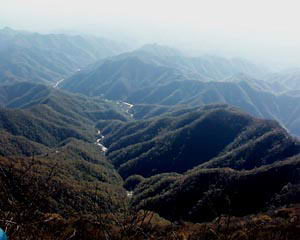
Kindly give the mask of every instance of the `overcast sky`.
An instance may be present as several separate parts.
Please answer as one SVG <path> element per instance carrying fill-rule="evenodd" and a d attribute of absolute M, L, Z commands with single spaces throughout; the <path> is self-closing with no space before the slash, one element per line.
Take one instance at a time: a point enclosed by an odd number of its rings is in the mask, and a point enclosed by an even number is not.
<path fill-rule="evenodd" d="M 173 0 L 82 0 L 0 0 L 0 27 L 8 26 L 12 28 L 48 32 L 53 31 L 73 31 L 91 33 L 121 41 L 130 41 L 140 44 L 150 42 L 155 42 L 167 44 L 190 50 L 198 50 L 203 52 L 233 56 L 244 56 L 261 62 L 268 61 L 276 64 L 300 66 L 300 1 L 292 0 L 186 0 L 179 1 Z"/>

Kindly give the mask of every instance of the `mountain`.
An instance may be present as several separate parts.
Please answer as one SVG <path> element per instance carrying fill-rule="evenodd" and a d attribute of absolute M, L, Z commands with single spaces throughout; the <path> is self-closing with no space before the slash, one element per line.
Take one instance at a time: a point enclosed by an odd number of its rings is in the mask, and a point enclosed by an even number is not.
<path fill-rule="evenodd" d="M 212 105 L 207 107 L 175 112 L 148 120 L 127 122 L 113 121 L 102 121 L 97 125 L 105 137 L 103 143 L 108 149 L 107 156 L 112 162 L 124 178 L 137 174 L 146 177 L 161 173 L 175 172 L 182 173 L 195 167 L 202 168 L 221 168 L 228 167 L 239 170 L 250 169 L 275 162 L 300 153 L 300 143 L 288 135 L 286 131 L 276 122 L 256 119 L 235 109 L 225 105 Z"/>
<path fill-rule="evenodd" d="M 300 119 L 299 97 L 296 92 L 292 94 L 284 83 L 260 80 L 269 72 L 263 68 L 250 63 L 242 63 L 238 61 L 204 56 L 202 60 L 185 57 L 182 53 L 164 46 L 156 45 L 147 45 L 137 50 L 109 58 L 101 61 L 66 80 L 60 85 L 62 89 L 91 96 L 102 96 L 109 99 L 119 100 L 135 104 L 152 104 L 165 106 L 180 105 L 196 106 L 217 103 L 225 103 L 239 108 L 257 117 L 276 120 L 295 135 L 300 135 L 299 123 Z M 257 78 L 252 76 L 262 77 Z"/>
<path fill-rule="evenodd" d="M 43 85 L 31 83 L 23 82 L 13 85 L 1 86 L 0 91 L 2 96 L 0 103 L 2 105 L 1 114 L 1 129 L 16 135 L 22 135 L 33 141 L 49 146 L 53 146 L 70 137 L 91 141 L 95 138 L 97 131 L 93 125 L 97 120 L 110 119 L 118 119 L 126 121 L 129 116 L 120 112 L 121 108 L 114 103 L 110 103 L 100 99 L 90 99 L 86 97 L 69 94 L 63 92 Z"/>
<path fill-rule="evenodd" d="M 241 73 L 254 77 L 262 76 L 270 71 L 266 68 L 252 63 L 244 59 L 236 58 L 228 59 L 216 56 L 205 55 L 200 57 L 188 57 L 183 53 L 176 49 L 171 48 L 167 46 L 155 44 L 147 44 L 138 49 L 131 52 L 121 54 L 112 58 L 116 60 L 134 56 L 144 60 L 145 62 L 157 65 L 168 67 L 179 70 L 181 73 L 191 77 L 196 77 L 200 79 L 208 81 L 211 80 L 220 80 L 233 75 Z"/>
<path fill-rule="evenodd" d="M 278 84 L 280 84 L 286 87 L 287 89 L 287 91 L 291 91 L 293 92 L 296 90 L 300 90 L 300 69 L 296 69 L 290 69 L 279 72 L 271 73 L 267 74 L 263 79 L 267 82 Z"/>
<path fill-rule="evenodd" d="M 169 219 L 180 219 L 184 221 L 191 221 L 196 222 L 209 221 L 223 214 L 234 216 L 241 216 L 256 213 L 265 209 L 269 209 L 276 206 L 299 202 L 300 196 L 299 186 L 300 180 L 299 176 L 300 164 L 299 156 L 282 162 L 278 162 L 268 166 L 265 166 L 247 171 L 237 171 L 229 168 L 199 169 L 192 170 L 184 174 L 160 174 L 147 179 L 142 180 L 137 186 L 133 194 L 133 205 L 137 206 L 144 209 L 150 209 Z"/>
<path fill-rule="evenodd" d="M 300 180 L 299 176 L 300 164 L 299 160 L 300 142 L 292 137 L 276 121 L 257 119 L 253 117 L 227 105 L 209 105 L 202 108 L 197 107 L 189 108 L 173 109 L 150 119 L 129 122 L 113 121 L 100 121 L 97 126 L 105 137 L 103 142 L 108 148 L 107 156 L 125 180 L 124 187 L 132 192 L 131 205 L 140 209 L 145 209 L 159 213 L 163 217 L 173 221 L 179 220 L 196 222 L 211 221 L 220 215 L 243 216 L 294 203 L 298 203 L 300 199 Z"/>
<path fill-rule="evenodd" d="M 119 99 L 124 99 L 133 91 L 170 83 L 174 81 L 192 80 L 211 81 L 221 80 L 229 77 L 235 74 L 242 73 L 257 76 L 263 75 L 267 70 L 241 59 L 226 59 L 210 56 L 195 58 L 186 57 L 177 50 L 165 46 L 155 45 L 146 45 L 141 48 L 134 51 L 121 54 L 98 62 L 93 66 L 75 75 L 63 82 L 61 87 L 72 92 L 79 92 L 91 96 L 96 96 L 103 95 L 108 98 Z"/>
<path fill-rule="evenodd" d="M 64 81 L 61 85 L 62 89 L 77 93 L 81 93 L 90 96 L 104 96 L 105 98 L 117 100 L 125 99 L 132 93 L 137 90 L 152 86 L 170 82 L 181 77 L 176 70 L 166 67 L 153 65 L 145 62 L 137 57 L 130 57 L 116 61 L 111 61 L 109 60 L 105 61 L 94 71 L 89 72 L 89 70 L 81 72 Z"/>
<path fill-rule="evenodd" d="M 90 236 L 86 239 L 102 239 L 108 234 L 118 240 L 134 234 L 144 237 L 144 232 L 157 236 L 165 236 L 171 228 L 175 235 L 174 221 L 204 222 L 224 214 L 239 216 L 257 213 L 282 206 L 299 202 L 299 161 L 300 143 L 292 137 L 275 121 L 256 119 L 228 105 L 210 105 L 203 107 L 139 105 L 133 106 L 124 102 L 117 102 L 67 93 L 44 85 L 23 82 L 13 85 L 1 86 L 0 140 L 0 180 L 1 184 L 0 219 L 9 219 L 22 225 L 17 232 L 14 225 L 9 225 L 7 233 L 17 239 L 21 236 L 32 236 L 31 238 L 50 236 L 54 239 L 69 236 L 75 232 L 80 236 Z M 139 115 L 145 117 L 149 113 L 156 117 L 140 120 L 133 120 L 131 116 L 133 107 L 139 109 Z M 103 151 L 105 145 L 109 151 Z M 198 229 L 199 225 L 192 226 Z"/>
<path fill-rule="evenodd" d="M 147 88 L 137 91 L 126 99 L 125 101 L 135 104 L 150 104 L 167 105 L 171 106 L 175 104 L 183 104 L 193 106 L 217 103 L 226 103 L 230 105 L 235 106 L 257 117 L 269 119 L 274 119 L 281 123 L 285 127 L 294 135 L 300 135 L 299 128 L 299 96 L 293 96 L 286 94 L 275 94 L 271 92 L 259 90 L 253 87 L 247 82 L 208 82 L 208 83 L 196 81 L 176 81 L 162 86 L 158 86 L 151 88 Z"/>
<path fill-rule="evenodd" d="M 277 94 L 281 94 L 291 90 L 284 84 L 276 81 L 267 81 L 265 78 L 265 76 L 260 79 L 255 79 L 257 78 L 250 77 L 243 73 L 239 73 L 241 74 L 232 75 L 232 76 L 222 80 L 221 82 L 237 82 L 235 83 L 243 82 L 247 82 L 253 88 L 258 89 L 256 90 L 266 91 Z M 271 74 L 266 74 L 269 75 L 273 75 Z"/>
<path fill-rule="evenodd" d="M 110 202 L 112 207 L 118 204 L 119 199 L 126 196 L 122 184 L 123 180 L 102 153 L 98 146 L 87 142 L 75 139 L 70 139 L 60 146 L 53 148 L 39 148 L 41 153 L 37 152 L 22 156 L 23 152 L 15 152 L 19 149 L 16 145 L 16 150 L 13 155 L 9 153 L 1 151 L 0 163 L 1 171 L 0 177 L 1 185 L 1 219 L 5 218 L 5 215 L 10 214 L 11 217 L 20 223 L 24 218 L 28 224 L 33 219 L 37 219 L 47 213 L 56 213 L 64 216 L 77 212 L 85 213 L 95 211 L 105 211 L 105 207 L 100 202 Z M 25 148 L 29 142 L 25 140 L 21 145 Z"/>
<path fill-rule="evenodd" d="M 104 39 L 88 36 L 72 36 L 61 34 L 43 34 L 14 30 L 10 28 L 5 28 L 0 31 L 0 83 L 9 83 L 19 81 L 29 81 L 42 83 L 53 84 L 75 72 L 99 59 L 114 55 L 122 52 L 125 48 L 120 44 Z"/>
<path fill-rule="evenodd" d="M 22 212 L 32 204 L 36 204 L 36 214 L 46 213 L 47 211 L 62 214 L 68 214 L 73 211 L 82 212 L 90 212 L 94 209 L 104 210 L 104 206 L 100 204 L 96 206 L 95 200 L 116 203 L 120 197 L 125 196 L 125 191 L 122 187 L 123 180 L 105 156 L 102 148 L 97 141 L 100 137 L 95 125 L 97 121 L 109 119 L 123 121 L 127 121 L 130 117 L 117 103 L 109 102 L 99 98 L 94 99 L 67 93 L 44 85 L 25 82 L 14 84 L 4 85 L 0 87 L 1 96 L 0 121 L 0 133 L 1 137 L 0 154 L 1 175 L 2 191 L 1 199 L 8 200 L 1 203 L 1 208 L 4 213 L 12 208 L 17 210 L 14 215 Z M 75 200 L 76 196 L 80 196 L 82 203 Z"/>
<path fill-rule="evenodd" d="M 288 132 L 300 135 L 299 120 L 299 98 L 296 90 L 292 93 L 284 83 L 262 80 L 269 72 L 264 68 L 240 59 L 226 59 L 208 56 L 191 58 L 172 48 L 158 45 L 147 45 L 137 50 L 98 60 L 64 81 L 56 82 L 54 86 L 48 86 L 55 80 L 30 77 L 31 82 L 25 81 L 23 77 L 15 83 L 16 71 L 8 82 L 0 86 L 0 227 L 6 230 L 10 239 L 230 239 L 290 239 L 297 240 L 299 235 L 300 169 L 300 142 Z M 69 63 L 68 56 L 79 64 L 97 59 L 95 48 L 91 51 L 90 60 L 79 50 L 72 50 L 79 37 L 60 35 L 41 35 L 4 29 L 5 35 L 18 36 L 22 45 L 28 41 L 30 52 L 46 42 L 37 39 L 51 38 L 47 44 L 53 49 L 65 42 L 61 55 L 68 55 L 60 64 Z M 37 65 L 28 65 L 38 72 L 43 61 L 40 57 Z M 57 53 L 42 52 L 44 57 L 49 58 Z M 7 58 L 16 62 L 19 58 L 14 55 Z"/>
<path fill-rule="evenodd" d="M 215 81 L 217 80 L 221 80 L 225 78 L 236 74 L 243 73 L 250 76 L 255 78 L 260 77 L 269 72 L 267 68 L 254 64 L 244 59 L 238 58 L 227 59 L 222 57 L 206 55 L 199 57 L 188 57 L 179 51 L 166 46 L 155 44 L 149 44 L 144 46 L 137 50 L 132 54 L 149 59 L 151 59 L 151 62 L 170 67 L 174 68 L 179 69 L 184 73 L 193 73 L 202 79 Z"/>

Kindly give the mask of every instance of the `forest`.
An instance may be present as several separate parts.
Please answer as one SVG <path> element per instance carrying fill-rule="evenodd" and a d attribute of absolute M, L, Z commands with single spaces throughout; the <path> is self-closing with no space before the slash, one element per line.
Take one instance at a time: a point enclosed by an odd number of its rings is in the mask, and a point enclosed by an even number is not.
<path fill-rule="evenodd" d="M 65 34 L 46 34 L 27 32 L 6 28 L 0 31 L 0 224 L 0 228 L 5 231 L 9 239 L 45 239 L 116 240 L 120 239 L 217 240 L 297 240 L 300 235 L 300 106 L 297 70 L 285 74 L 271 71 L 263 66 L 241 58 L 228 58 L 204 55 L 191 57 L 174 48 L 157 44 L 148 44 L 132 50 L 117 42 L 90 36 L 76 36 Z"/>

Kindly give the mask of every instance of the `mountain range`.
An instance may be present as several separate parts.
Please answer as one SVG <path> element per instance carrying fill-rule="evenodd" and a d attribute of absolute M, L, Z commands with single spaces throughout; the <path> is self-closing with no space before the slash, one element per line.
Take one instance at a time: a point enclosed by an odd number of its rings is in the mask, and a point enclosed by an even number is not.
<path fill-rule="evenodd" d="M 276 73 L 267 67 L 238 58 L 228 59 L 216 56 L 191 57 L 180 51 L 163 45 L 149 44 L 129 52 L 122 44 L 90 36 L 72 36 L 60 34 L 38 34 L 6 28 L 0 31 L 0 219 L 0 227 L 6 230 L 11 239 L 230 239 L 265 239 L 279 240 L 281 236 L 294 240 L 299 236 L 300 170 L 300 100 L 297 68 Z"/>
<path fill-rule="evenodd" d="M 91 36 L 72 36 L 61 34 L 42 34 L 15 30 L 7 27 L 0 31 L 0 83 L 9 83 L 19 81 L 29 81 L 50 84 L 54 84 L 64 78 L 99 59 L 120 53 L 126 49 L 123 45 L 112 41 Z"/>
<path fill-rule="evenodd" d="M 104 143 L 109 149 L 107 156 L 118 169 L 123 178 L 137 174 L 147 177 L 160 173 L 175 172 L 181 173 L 193 168 L 224 168 L 228 167 L 239 170 L 248 170 L 278 161 L 298 154 L 300 150 L 299 142 L 288 135 L 286 131 L 275 121 L 261 120 L 252 117 L 226 105 L 208 105 L 207 107 L 182 111 L 176 111 L 157 118 L 135 122 L 105 121 L 100 122 L 97 127 L 106 126 L 101 131 L 105 136 Z"/>
<path fill-rule="evenodd" d="M 300 135 L 299 122 L 300 117 L 299 104 L 299 96 L 286 85 L 285 81 L 276 80 L 272 81 L 268 79 L 272 74 L 266 69 L 246 61 L 237 59 L 230 60 L 214 57 L 188 58 L 177 51 L 164 46 L 154 45 L 146 45 L 140 49 L 103 60 L 62 82 L 60 87 L 66 90 L 91 96 L 102 96 L 109 99 L 120 100 L 134 104 L 150 104 L 171 106 L 180 104 L 195 106 L 217 103 L 225 103 L 236 107 L 257 117 L 276 120 L 295 135 Z"/>

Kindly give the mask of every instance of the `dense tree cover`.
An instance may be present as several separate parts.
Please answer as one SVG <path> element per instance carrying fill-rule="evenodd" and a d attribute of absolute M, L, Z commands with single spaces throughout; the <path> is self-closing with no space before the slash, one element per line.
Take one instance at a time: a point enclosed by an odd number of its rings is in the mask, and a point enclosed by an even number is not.
<path fill-rule="evenodd" d="M 125 178 L 134 174 L 139 174 L 146 177 L 165 172 L 175 172 L 182 173 L 194 167 L 202 168 L 223 167 L 229 167 L 235 169 L 250 169 L 275 162 L 300 153 L 300 145 L 298 141 L 289 136 L 285 130 L 281 128 L 279 124 L 273 121 L 255 119 L 233 108 L 223 105 L 213 105 L 202 108 L 175 111 L 163 116 L 142 121 L 120 122 L 115 122 L 103 128 L 103 134 L 105 134 L 104 143 L 109 148 L 108 157 L 118 169 L 121 175 Z"/>
<path fill-rule="evenodd" d="M 94 204 L 92 200 L 87 199 L 92 198 L 96 191 L 99 196 L 103 195 L 107 197 L 111 194 L 116 195 L 112 192 L 119 190 L 120 197 L 125 192 L 122 188 L 123 181 L 112 165 L 107 160 L 97 145 L 76 139 L 68 138 L 68 140 L 60 143 L 60 145 L 54 148 L 47 148 L 37 144 L 38 150 L 42 153 L 36 152 L 29 153 L 27 152 L 18 154 L 18 152 L 8 153 L 1 147 L 1 152 L 4 157 L 1 158 L 0 164 L 3 171 L 11 171 L 12 176 L 20 174 L 23 175 L 15 177 L 28 178 L 34 177 L 41 178 L 47 178 L 47 174 L 50 172 L 56 173 L 51 176 L 51 182 L 47 182 L 47 184 L 59 185 L 67 193 L 70 191 L 76 191 L 65 198 L 59 195 L 54 196 L 43 211 L 50 210 L 61 213 L 65 210 L 68 211 L 73 208 L 78 210 L 91 208 Z M 75 199 L 81 196 L 83 202 L 79 204 Z M 7 174 L 1 173 L 4 174 L 2 181 L 4 181 Z M 27 170 L 31 174 L 27 177 Z M 29 184 L 27 187 L 36 187 Z M 28 141 L 22 139 L 26 144 Z M 10 187 L 19 187 L 17 186 L 7 186 Z M 15 150 L 18 150 L 17 145 Z M 26 189 L 21 190 L 26 192 Z M 87 198 L 85 200 L 85 194 Z"/>
<path fill-rule="evenodd" d="M 44 145 L 31 141 L 25 137 L 21 136 L 15 136 L 5 131 L 0 131 L 0 156 L 32 156 L 33 154 L 38 155 L 45 153 L 50 151 L 50 149 Z"/>
<path fill-rule="evenodd" d="M 6 228 L 10 237 L 16 239 L 64 239 L 72 236 L 76 239 L 180 239 L 188 238 L 193 239 L 232 239 L 237 240 L 241 238 L 263 240 L 269 239 L 275 240 L 285 238 L 294 240 L 298 239 L 299 233 L 297 226 L 299 222 L 299 206 L 293 205 L 288 208 L 281 208 L 258 214 L 241 217 L 235 217 L 228 215 L 222 215 L 207 223 L 171 222 L 150 211 L 140 211 L 130 208 L 125 197 L 121 200 L 121 207 L 112 207 L 113 193 L 112 185 L 108 188 L 109 204 L 100 194 L 104 187 L 100 185 L 99 191 L 91 185 L 81 184 L 81 186 L 61 185 L 62 183 L 51 178 L 57 175 L 47 171 L 40 175 L 32 175 L 37 166 L 33 164 L 28 172 L 29 164 L 19 163 L 20 159 L 14 162 L 12 172 L 10 166 L 5 167 L 1 163 L 1 184 L 1 199 L 9 199 L 9 202 L 1 201 L 0 226 Z M 183 191 L 185 196 L 180 199 L 188 204 L 196 198 L 201 190 L 206 188 L 204 182 L 199 180 L 208 180 L 210 184 L 216 181 L 222 182 L 223 178 L 208 178 L 207 173 L 212 177 L 214 173 L 210 170 L 205 172 L 201 170 L 193 175 L 184 176 L 179 174 L 161 174 L 142 181 L 135 192 L 134 201 L 136 201 L 136 197 L 147 197 L 140 202 L 150 208 L 156 202 L 156 208 L 165 206 L 164 211 L 171 208 L 174 212 L 173 217 L 178 213 L 178 208 L 173 209 L 173 202 L 167 199 L 170 191 L 177 191 L 176 198 L 170 198 L 178 202 L 178 190 Z M 279 171 L 273 171 L 275 167 L 259 169 L 241 174 L 245 177 L 239 187 L 244 188 L 246 183 L 253 187 L 256 177 L 251 175 L 258 174 L 260 182 L 263 178 L 275 177 L 269 181 L 276 179 L 280 175 L 282 164 L 277 166 Z M 208 188 L 216 193 L 206 193 L 204 198 L 213 213 L 224 205 L 224 201 L 219 201 L 221 191 L 211 186 Z M 242 199 L 237 199 L 237 195 L 233 195 L 236 201 L 243 200 L 240 204 L 245 208 L 238 208 L 248 210 L 244 206 L 249 203 L 249 196 L 244 196 L 247 191 L 243 191 Z M 168 201 L 160 206 L 157 201 L 157 192 L 167 192 L 158 197 Z M 291 169 L 284 169 L 285 175 L 280 181 L 276 181 L 273 189 L 278 189 L 277 183 L 287 178 L 292 179 L 286 175 Z M 207 210 L 199 204 L 193 210 L 201 210 L 201 215 L 196 215 L 203 217 Z M 299 160 L 290 166 L 291 162 L 283 164 L 290 168 L 299 167 Z M 295 182 L 285 185 L 279 193 L 286 192 Z M 115 202 L 120 205 L 118 197 L 122 196 L 121 192 L 117 192 Z M 75 210 L 66 210 L 66 206 L 74 206 Z M 58 207 L 60 203 L 63 209 L 56 208 L 54 212 L 53 205 Z M 227 193 L 225 203 L 230 203 Z M 59 204 L 55 205 L 53 200 L 60 200 Z M 255 194 L 256 192 L 251 191 L 247 194 Z M 185 205 L 187 209 L 191 205 Z M 177 220 L 183 218 L 178 216 Z"/>
<path fill-rule="evenodd" d="M 133 107 L 130 111 L 133 115 L 135 119 L 139 119 L 139 120 L 143 119 L 147 119 L 163 115 L 172 113 L 175 114 L 179 114 L 180 112 L 179 110 L 186 112 L 187 112 L 191 111 L 191 107 L 187 105 L 182 105 L 168 106 L 164 105 L 146 104 L 137 104 L 133 106 Z M 194 107 L 195 109 L 198 107 Z"/>
<path fill-rule="evenodd" d="M 132 176 L 128 177 L 124 183 L 123 187 L 129 191 L 131 191 L 135 189 L 145 178 L 140 175 L 130 175 Z"/>
<path fill-rule="evenodd" d="M 279 204 L 287 204 L 299 202 L 299 189 L 296 191 L 300 181 L 300 161 L 298 156 L 287 160 L 264 166 L 248 171 L 239 171 L 226 168 L 204 169 L 194 169 L 182 175 L 178 175 L 174 177 L 167 175 L 157 175 L 145 180 L 138 185 L 134 192 L 133 204 L 157 212 L 163 216 L 173 220 L 178 219 L 193 221 L 197 222 L 210 220 L 222 214 L 226 214 L 238 216 L 254 213 L 270 208 Z"/>
<path fill-rule="evenodd" d="M 50 108 L 58 114 L 61 114 L 65 116 L 60 115 L 52 117 L 51 114 L 44 114 L 42 109 L 40 114 L 57 121 L 62 118 L 69 119 L 74 122 L 83 121 L 87 123 L 92 123 L 95 121 L 103 119 L 116 119 L 125 120 L 126 117 L 120 115 L 120 106 L 114 102 L 108 101 L 101 98 L 90 98 L 79 95 L 76 95 L 68 93 L 51 88 L 44 85 L 25 82 L 16 84 L 0 86 L 0 105 L 4 107 L 13 108 L 20 108 L 29 110 L 37 114 L 39 111 L 34 107 L 38 106 L 38 109 L 42 106 Z M 110 118 L 109 114 L 115 115 Z M 62 120 L 58 123 L 62 124 Z M 100 117 L 104 115 L 104 118 Z"/>
<path fill-rule="evenodd" d="M 2 214 L 12 216 L 16 221 L 23 222 L 17 212 L 25 211 L 29 205 L 36 202 L 37 208 L 34 216 L 23 215 L 34 221 L 43 217 L 46 213 L 54 213 L 66 217 L 76 215 L 100 213 L 106 214 L 119 208 L 127 197 L 124 187 L 130 191 L 134 190 L 131 206 L 154 211 L 172 220 L 208 221 L 221 214 L 244 215 L 264 210 L 268 206 L 278 207 L 288 203 L 298 202 L 299 195 L 297 178 L 293 177 L 297 172 L 299 161 L 284 159 L 299 153 L 299 142 L 291 137 L 276 122 L 256 119 L 227 105 L 209 105 L 201 108 L 180 106 L 166 110 L 149 119 L 129 121 L 130 115 L 114 102 L 73 95 L 34 84 L 20 83 L 14 88 L 7 86 L 1 88 L 3 93 L 2 103 L 6 108 L 1 108 L 1 134 L 3 143 L 0 148 L 3 187 L 8 190 L 2 192 L 4 199 L 14 199 L 2 202 Z M 106 156 L 94 142 L 103 135 L 101 142 L 110 149 Z M 247 205 L 249 198 L 256 195 L 256 200 Z M 257 188 L 258 181 L 262 181 L 261 188 Z M 278 160 L 285 160 L 282 164 L 278 164 Z M 239 171 L 243 169 L 253 169 L 249 171 Z M 126 179 L 124 183 L 119 173 Z M 206 206 L 211 206 L 211 212 Z M 11 212 L 11 208 L 18 209 Z M 32 185 L 32 181 L 38 182 Z"/>
<path fill-rule="evenodd" d="M 0 178 L 1 184 L 0 221 L 0 225 L 3 229 L 7 229 L 9 237 L 13 239 L 32 239 L 38 239 L 37 236 L 42 236 L 47 232 L 44 228 L 51 227 L 51 221 L 66 218 L 78 217 L 93 213 L 102 214 L 107 213 L 121 204 L 121 200 L 126 197 L 125 192 L 120 184 L 113 183 L 113 178 L 109 179 L 110 183 L 105 180 L 98 180 L 105 171 L 103 173 L 104 168 L 100 169 L 97 164 L 92 164 L 83 166 L 84 162 L 74 159 L 75 163 L 69 159 L 67 164 L 65 159 L 49 160 L 41 158 L 37 159 L 28 158 L 18 159 L 7 159 L 1 158 L 1 169 Z M 35 228 L 38 235 L 34 237 L 28 233 Z M 115 173 L 116 177 L 115 182 L 120 181 L 120 177 Z M 60 227 L 55 227 L 53 233 L 59 231 Z M 80 164 L 80 168 L 76 169 L 76 164 Z M 97 174 L 90 177 L 90 173 Z M 43 229 L 37 226 L 44 225 Z M 109 202 L 111 208 L 107 208 Z M 85 168 L 85 173 L 86 179 L 83 174 Z M 50 220 L 50 225 L 47 224 Z M 41 237 L 39 239 L 45 239 Z"/>
<path fill-rule="evenodd" d="M 112 209 L 119 200 L 126 197 L 122 179 L 113 166 L 106 158 L 102 150 L 95 142 L 100 137 L 94 125 L 96 121 L 111 119 L 127 121 L 129 115 L 120 109 L 116 103 L 105 101 L 99 98 L 95 99 L 65 93 L 42 85 L 23 82 L 13 85 L 2 86 L 0 91 L 2 92 L 0 115 L 0 153 L 2 157 L 0 162 L 1 174 L 2 199 L 6 199 L 1 206 L 2 214 L 12 216 L 17 221 L 21 221 L 18 214 L 25 210 L 28 218 L 27 208 L 35 211 L 33 219 L 48 212 L 65 215 L 79 213 L 89 213 L 95 211 L 102 211 L 107 208 L 106 204 L 110 201 Z M 32 209 L 32 205 L 37 205 L 36 209 Z"/>
<path fill-rule="evenodd" d="M 14 135 L 19 136 L 23 136 L 27 138 L 32 141 L 40 143 L 44 145 L 53 147 L 60 142 L 70 137 L 79 138 L 77 139 L 89 140 L 84 135 L 78 132 L 75 128 L 71 127 L 61 127 L 57 125 L 52 124 L 44 120 L 37 118 L 33 115 L 27 112 L 22 110 L 0 109 L 0 129 L 4 130 Z"/>
<path fill-rule="evenodd" d="M 2 135 L 9 139 L 7 146 L 23 141 L 30 146 L 35 154 L 31 156 L 29 150 L 25 151 L 20 147 L 18 155 L 24 157 L 17 157 L 7 151 L 2 150 L 1 167 L 2 198 L 0 219 L 11 219 L 15 223 L 9 225 L 9 234 L 18 238 L 29 227 L 32 231 L 26 233 L 28 237 L 36 231 L 43 236 L 51 236 L 52 229 L 62 237 L 68 237 L 75 233 L 81 239 L 100 239 L 105 235 L 115 239 L 130 238 L 133 234 L 138 238 L 142 236 L 155 236 L 166 237 L 171 231 L 179 237 L 182 231 L 166 220 L 154 217 L 152 213 L 140 216 L 139 209 L 149 209 L 173 221 L 184 220 L 198 222 L 209 221 L 223 214 L 239 216 L 260 212 L 272 206 L 276 207 L 299 202 L 299 158 L 284 160 L 287 156 L 297 154 L 298 142 L 292 138 L 275 122 L 255 119 L 235 109 L 225 105 L 213 105 L 202 108 L 182 109 L 171 111 L 163 116 L 147 120 L 126 122 L 118 119 L 98 121 L 97 127 L 104 136 L 104 143 L 111 149 L 108 157 L 117 165 L 112 156 L 124 148 L 124 154 L 134 154 L 127 150 L 133 148 L 138 158 L 154 147 L 170 145 L 165 149 L 158 149 L 158 154 L 153 156 L 159 158 L 164 153 L 165 158 L 161 158 L 162 166 L 153 158 L 151 164 L 145 165 L 144 176 L 155 175 L 149 178 L 128 173 L 128 177 L 124 183 L 114 167 L 106 158 L 96 144 L 70 136 L 50 148 L 29 140 L 24 136 L 17 136 L 3 131 Z M 196 238 L 202 237 L 205 231 L 197 225 L 185 233 Z M 180 155 L 184 164 L 170 156 L 178 156 L 175 150 L 186 143 L 186 153 Z M 187 157 L 204 150 L 198 147 L 203 145 L 207 155 L 202 154 L 199 163 Z M 13 111 L 33 114 L 32 109 L 38 104 L 21 110 L 17 109 Z M 127 203 L 126 191 L 122 186 L 133 193 L 131 204 Z M 240 231 L 246 231 L 252 225 L 242 225 Z M 286 231 L 277 224 L 276 231 Z M 42 226 L 42 231 L 37 231 L 36 225 Z M 202 160 L 210 166 L 200 165 Z M 173 172 L 169 169 L 178 170 L 181 174 Z M 244 164 L 240 160 L 240 156 L 244 156 Z M 253 169 L 249 171 L 239 171 L 248 168 Z M 120 161 L 126 156 L 120 154 Z M 122 171 L 121 167 L 118 172 L 126 176 Z M 159 171 L 166 173 L 153 175 Z M 228 165 L 232 168 L 220 168 Z M 232 229 L 232 235 L 237 229 Z M 210 144 L 215 147 L 209 148 Z M 214 164 L 219 165 L 216 169 Z M 135 171 L 140 169 L 131 168 Z"/>
<path fill-rule="evenodd" d="M 0 119 L 0 128 L 8 132 L 13 135 L 23 136 L 33 141 L 52 147 L 70 137 L 81 139 L 88 141 L 95 141 L 95 136 L 97 131 L 93 125 L 95 121 L 103 119 L 119 119 L 125 122 L 130 117 L 128 113 L 122 112 L 119 106 L 115 103 L 111 102 L 107 102 L 102 99 L 92 99 L 85 97 L 76 95 L 68 94 L 64 92 L 41 85 L 24 82 L 22 83 L 0 87 L 2 95 L 1 101 L 2 105 Z"/>
<path fill-rule="evenodd" d="M 0 82 L 10 83 L 0 87 L 0 227 L 7 229 L 11 239 L 207 239 L 296 239 L 299 234 L 299 226 L 300 178 L 299 141 L 291 136 L 280 124 L 284 124 L 294 133 L 299 133 L 299 97 L 297 92 L 275 95 L 288 89 L 283 84 L 276 82 L 266 82 L 255 78 L 266 74 L 267 70 L 243 60 L 212 57 L 190 58 L 175 50 L 164 46 L 148 45 L 138 50 L 101 60 L 76 74 L 58 86 L 87 95 L 72 94 L 40 84 L 24 82 L 12 84 L 14 80 L 23 80 L 29 76 L 31 81 L 48 82 L 63 77 L 101 55 L 109 55 L 115 50 L 106 45 L 107 51 L 100 52 L 99 47 L 103 42 L 97 39 L 56 35 L 43 35 L 20 32 L 7 29 L 0 32 L 0 48 L 8 44 L 11 48 L 5 59 L 0 57 Z M 256 116 L 280 121 L 258 119 L 224 103 L 230 103 Z M 15 39 L 30 46 L 19 46 Z M 57 50 L 63 48 L 58 61 Z M 104 98 L 116 99 L 120 101 L 109 100 Z M 16 45 L 20 51 L 15 52 Z M 223 103 L 211 105 L 207 103 Z"/>
<path fill-rule="evenodd" d="M 109 215 L 105 214 L 93 215 L 86 215 L 69 218 L 64 218 L 57 214 L 47 214 L 43 215 L 34 223 L 21 224 L 18 229 L 9 228 L 8 234 L 15 239 L 46 239 L 52 240 L 61 239 L 67 239 L 71 237 L 75 239 L 92 240 L 98 239 L 117 240 L 130 240 L 161 239 L 176 240 L 180 239 L 203 240 L 224 240 L 228 239 L 237 240 L 244 239 L 267 240 L 280 240 L 285 239 L 294 240 L 298 240 L 300 231 L 297 226 L 299 223 L 299 206 L 295 205 L 287 208 L 282 208 L 255 215 L 243 217 L 221 216 L 209 223 L 195 224 L 188 222 L 176 223 L 172 223 L 162 218 L 153 212 L 145 211 L 136 212 L 129 209 L 119 214 Z"/>

